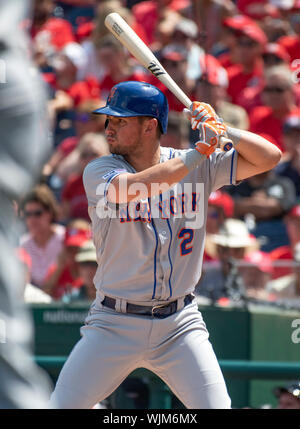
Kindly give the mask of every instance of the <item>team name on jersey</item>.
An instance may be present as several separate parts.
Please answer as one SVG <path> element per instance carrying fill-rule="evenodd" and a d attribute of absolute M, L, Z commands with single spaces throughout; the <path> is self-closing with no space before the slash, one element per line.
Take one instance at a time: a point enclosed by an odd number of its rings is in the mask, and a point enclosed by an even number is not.
<path fill-rule="evenodd" d="M 135 222 L 151 222 L 153 218 L 169 219 L 172 217 L 183 217 L 187 213 L 195 213 L 200 211 L 201 193 L 191 192 L 193 193 L 182 193 L 178 195 L 173 195 L 168 198 L 157 201 L 150 200 L 142 202 L 132 203 L 131 204 L 121 208 L 119 212 L 120 223 Z"/>

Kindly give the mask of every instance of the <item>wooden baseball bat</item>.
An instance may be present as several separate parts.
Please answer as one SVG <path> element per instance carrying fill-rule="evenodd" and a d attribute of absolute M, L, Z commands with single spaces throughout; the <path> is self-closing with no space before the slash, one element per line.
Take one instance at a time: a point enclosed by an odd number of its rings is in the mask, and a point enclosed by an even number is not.
<path fill-rule="evenodd" d="M 181 89 L 162 66 L 153 53 L 126 22 L 118 13 L 114 12 L 107 15 L 105 19 L 105 25 L 112 33 L 128 50 L 136 59 L 168 88 L 186 108 L 190 109 L 192 102 L 186 94 Z M 222 137 L 221 139 L 220 146 L 222 150 L 227 151 L 233 147 L 232 141 Z"/>

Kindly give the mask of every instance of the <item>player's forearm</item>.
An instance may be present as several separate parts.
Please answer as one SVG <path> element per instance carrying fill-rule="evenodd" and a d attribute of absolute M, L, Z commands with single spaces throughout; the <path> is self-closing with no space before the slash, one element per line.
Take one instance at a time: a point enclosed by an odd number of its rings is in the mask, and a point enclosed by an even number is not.
<path fill-rule="evenodd" d="M 197 150 L 192 150 L 186 156 L 178 157 L 156 165 L 135 174 L 122 174 L 114 179 L 108 189 L 107 200 L 113 203 L 126 203 L 134 200 L 138 200 L 153 197 L 167 191 L 167 190 L 180 181 L 194 168 L 202 161 L 206 159 Z"/>
<path fill-rule="evenodd" d="M 258 174 L 261 172 L 267 171 L 275 167 L 281 159 L 281 152 L 279 148 L 264 138 L 258 135 L 248 131 L 227 127 L 227 132 L 229 137 L 233 142 L 235 148 L 238 153 L 240 158 L 242 158 L 249 163 L 253 165 L 253 171 L 245 172 L 241 171 L 237 171 L 237 180 L 241 180 L 251 175 Z"/>

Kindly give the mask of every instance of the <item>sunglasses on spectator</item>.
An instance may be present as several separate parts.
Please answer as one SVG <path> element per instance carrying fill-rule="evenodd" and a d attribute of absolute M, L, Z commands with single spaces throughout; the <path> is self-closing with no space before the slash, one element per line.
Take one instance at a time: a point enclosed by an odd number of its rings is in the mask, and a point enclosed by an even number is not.
<path fill-rule="evenodd" d="M 263 90 L 265 92 L 269 92 L 269 93 L 273 92 L 274 93 L 281 94 L 288 90 L 288 88 L 286 87 L 268 86 L 270 87 L 266 86 Z"/>
<path fill-rule="evenodd" d="M 283 60 L 275 55 L 271 54 L 265 54 L 262 56 L 265 64 L 280 64 L 284 61 Z"/>
<path fill-rule="evenodd" d="M 237 43 L 239 46 L 246 47 L 253 47 L 257 45 L 257 42 L 251 39 L 247 39 L 239 38 L 237 39 Z"/>
<path fill-rule="evenodd" d="M 45 211 L 46 210 L 38 209 L 40 210 L 28 211 L 24 211 L 24 216 L 25 218 L 34 217 L 38 217 L 42 216 L 42 215 Z"/>

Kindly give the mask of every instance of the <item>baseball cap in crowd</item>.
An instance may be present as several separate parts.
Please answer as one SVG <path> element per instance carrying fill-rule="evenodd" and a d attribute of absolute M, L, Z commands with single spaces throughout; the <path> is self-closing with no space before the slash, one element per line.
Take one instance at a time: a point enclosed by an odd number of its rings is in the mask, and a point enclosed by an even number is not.
<path fill-rule="evenodd" d="M 97 262 L 96 248 L 95 247 L 92 241 L 93 240 L 88 240 L 81 246 L 78 252 L 75 257 L 76 262 L 80 263 L 85 262 Z"/>
<path fill-rule="evenodd" d="M 283 127 L 283 132 L 286 133 L 287 133 L 293 130 L 299 130 L 300 132 L 300 116 L 298 115 L 289 115 L 284 122 Z"/>
<path fill-rule="evenodd" d="M 267 43 L 264 48 L 263 54 L 263 58 L 269 56 L 274 56 L 287 63 L 291 62 L 290 61 L 290 56 L 284 47 L 277 43 Z"/>
<path fill-rule="evenodd" d="M 81 247 L 87 240 L 91 239 L 91 231 L 86 229 L 68 228 L 67 228 L 65 236 L 65 240 L 64 242 L 65 246 L 70 247 L 68 246 Z"/>
<path fill-rule="evenodd" d="M 190 7 L 191 5 L 191 1 L 189 0 L 172 0 L 170 4 L 167 6 L 171 9 L 175 11 L 178 11 L 186 9 Z"/>
<path fill-rule="evenodd" d="M 188 56 L 188 52 L 187 51 L 183 46 L 174 44 L 170 44 L 166 46 L 165 46 L 161 52 L 161 59 L 171 60 L 172 61 L 182 61 L 186 60 Z"/>
<path fill-rule="evenodd" d="M 244 35 L 262 45 L 265 45 L 267 42 L 267 38 L 264 32 L 255 21 L 248 17 L 243 15 L 237 15 L 235 16 L 226 18 L 223 22 L 223 25 L 235 31 L 237 35 Z"/>
<path fill-rule="evenodd" d="M 208 204 L 214 206 L 222 208 L 222 209 L 224 213 L 225 217 L 231 218 L 233 216 L 234 204 L 233 200 L 230 195 L 220 191 L 221 190 L 218 190 L 211 193 L 208 200 Z"/>
<path fill-rule="evenodd" d="M 219 86 L 226 88 L 228 87 L 228 78 L 227 71 L 223 68 L 218 60 L 214 56 L 207 54 L 201 55 L 199 59 L 200 63 L 200 74 L 198 79 L 203 80 L 208 82 L 212 85 Z"/>
<path fill-rule="evenodd" d="M 258 250 L 245 255 L 245 262 L 249 264 L 249 265 L 253 265 L 257 267 L 260 271 L 271 274 L 273 273 L 273 270 L 272 261 L 268 253 Z"/>
<path fill-rule="evenodd" d="M 218 234 L 210 234 L 206 240 L 205 249 L 208 254 L 212 256 L 217 256 L 217 246 L 227 247 L 232 248 L 245 248 L 246 254 L 254 251 L 259 249 L 259 244 L 255 237 L 250 234 L 245 223 L 241 220 L 232 218 L 227 218 L 224 222 Z"/>
<path fill-rule="evenodd" d="M 289 393 L 291 394 L 300 400 L 300 381 L 296 380 L 297 381 L 293 381 L 285 386 L 279 386 L 274 389 L 273 392 L 276 397 L 279 398 L 282 393 Z"/>
<path fill-rule="evenodd" d="M 300 0 L 289 0 L 289 2 L 293 2 L 293 4 L 290 10 L 292 12 L 299 12 L 300 10 Z"/>
<path fill-rule="evenodd" d="M 198 28 L 195 22 L 192 20 L 185 18 L 183 18 L 179 20 L 179 22 L 175 25 L 174 32 L 176 32 L 177 31 L 182 33 L 186 36 L 192 38 L 196 38 L 196 37 L 198 33 Z"/>

